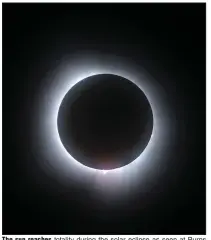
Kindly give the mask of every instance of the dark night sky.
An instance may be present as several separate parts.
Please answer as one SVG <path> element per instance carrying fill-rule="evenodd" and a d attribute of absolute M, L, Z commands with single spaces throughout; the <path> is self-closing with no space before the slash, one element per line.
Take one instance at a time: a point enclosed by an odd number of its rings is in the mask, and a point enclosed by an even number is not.
<path fill-rule="evenodd" d="M 206 27 L 205 4 L 63 4 L 3 4 L 3 234 L 205 234 L 205 212 L 206 180 L 205 141 L 205 31 Z M 89 192 L 76 185 L 67 190 L 63 187 L 59 187 L 60 191 L 50 193 L 45 190 L 50 185 L 57 185 L 56 181 L 46 176 L 35 162 L 32 153 L 33 149 L 32 120 L 36 122 L 37 116 L 34 112 L 34 107 L 39 96 L 39 89 L 46 86 L 43 80 L 46 74 L 64 55 L 73 53 L 78 50 L 89 50 L 121 56 L 131 59 L 144 68 L 157 80 L 167 94 L 167 99 L 175 116 L 178 129 L 177 143 L 169 158 L 169 170 L 164 177 L 164 187 L 159 181 L 144 197 L 139 191 L 129 200 L 113 208 L 109 208 L 99 201 L 97 205 L 92 203 L 97 200 L 91 198 Z M 32 180 L 28 165 L 42 179 L 37 184 Z M 146 208 L 141 207 L 143 202 L 149 203 Z M 179 161 L 170 164 L 171 158 Z M 158 199 L 151 204 L 153 198 Z"/>

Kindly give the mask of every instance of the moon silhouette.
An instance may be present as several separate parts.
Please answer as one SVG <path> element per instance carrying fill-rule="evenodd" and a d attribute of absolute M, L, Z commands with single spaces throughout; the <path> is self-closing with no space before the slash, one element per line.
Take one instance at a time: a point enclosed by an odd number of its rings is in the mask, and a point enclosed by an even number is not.
<path fill-rule="evenodd" d="M 134 161 L 143 151 L 149 142 L 153 128 L 153 116 L 151 107 L 146 96 L 138 86 L 126 78 L 111 74 L 98 74 L 84 79 L 73 86 L 64 97 L 59 108 L 57 122 L 58 130 L 61 141 L 68 153 L 78 161 L 84 165 L 95 169 L 108 170 L 122 167 Z"/>

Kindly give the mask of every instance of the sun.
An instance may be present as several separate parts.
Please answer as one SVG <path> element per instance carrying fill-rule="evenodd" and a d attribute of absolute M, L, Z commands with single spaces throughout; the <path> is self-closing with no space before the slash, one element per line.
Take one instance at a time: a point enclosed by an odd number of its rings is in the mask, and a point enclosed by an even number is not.
<path fill-rule="evenodd" d="M 58 180 L 66 184 L 71 180 L 83 182 L 91 181 L 91 179 L 96 179 L 94 185 L 99 183 L 98 177 L 104 175 L 109 183 L 113 178 L 112 189 L 118 183 L 118 187 L 122 188 L 126 184 L 131 184 L 139 178 L 145 178 L 149 173 L 152 177 L 154 172 L 152 169 L 156 164 L 160 165 L 164 162 L 171 146 L 172 127 L 170 122 L 168 106 L 164 94 L 153 78 L 139 66 L 132 64 L 124 59 L 119 57 L 96 54 L 92 54 L 71 56 L 71 58 L 64 61 L 47 77 L 46 82 L 48 88 L 44 88 L 42 96 L 39 100 L 39 104 L 38 113 L 40 117 L 39 126 L 35 134 L 39 134 L 39 153 L 47 160 L 39 163 L 47 173 L 57 177 Z M 97 169 L 91 168 L 80 163 L 69 154 L 63 145 L 60 138 L 57 126 L 57 121 L 59 108 L 66 93 L 77 83 L 88 77 L 99 74 L 113 74 L 128 79 L 139 87 L 145 95 L 151 107 L 153 116 L 153 127 L 151 136 L 147 146 L 138 158 L 129 164 L 119 168 L 107 170 Z"/>

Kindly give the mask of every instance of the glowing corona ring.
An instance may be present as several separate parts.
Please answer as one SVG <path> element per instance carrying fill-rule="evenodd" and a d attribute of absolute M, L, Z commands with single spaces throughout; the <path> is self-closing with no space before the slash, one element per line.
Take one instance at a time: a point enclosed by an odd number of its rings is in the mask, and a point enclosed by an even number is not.
<path fill-rule="evenodd" d="M 107 173 L 111 171 L 115 171 L 119 169 L 119 168 L 123 168 L 130 164 L 138 158 L 140 157 L 138 157 L 128 164 L 118 168 L 106 170 L 100 169 L 96 169 L 85 165 L 75 159 L 66 149 L 61 140 L 58 128 L 58 124 L 57 126 L 57 134 L 60 142 L 60 146 L 62 144 L 64 151 L 66 151 L 66 153 L 70 155 L 71 159 L 73 159 L 73 160 L 78 162 L 78 163 L 84 167 L 96 170 L 101 172 L 105 174 L 106 173 Z M 81 81 L 85 80 L 84 79 L 80 79 L 80 80 L 76 82 L 72 85 L 70 89 L 68 89 L 66 93 L 64 95 L 61 101 L 57 110 L 57 114 L 56 121 L 58 118 L 59 110 L 63 100 L 68 92 L 78 83 Z M 144 152 L 148 145 L 150 141 L 151 137 L 153 133 L 153 129 L 152 131 L 152 133 L 150 137 L 149 141 L 147 145 L 144 149 L 140 154 L 139 156 Z M 89 75 L 84 78 L 86 79 L 87 77 L 91 77 L 99 75 L 97 74 L 91 74 L 93 75 Z M 124 76 L 116 75 L 115 73 L 115 76 L 123 77 Z M 106 73 L 104 72 L 99 73 L 102 74 L 106 74 L 107 72 Z M 130 82 L 130 79 L 126 79 L 129 80 Z M 138 87 L 140 88 L 139 85 Z M 113 72 L 112 74 L 114 74 Z M 153 126 L 151 127 L 153 128 Z"/>
<path fill-rule="evenodd" d="M 39 109 L 40 122 L 39 127 L 39 152 L 45 161 L 39 164 L 49 173 L 51 173 L 59 179 L 66 182 L 71 179 L 83 181 L 98 175 L 106 177 L 108 174 L 110 179 L 114 178 L 120 185 L 134 181 L 139 176 L 143 177 L 150 172 L 153 174 L 152 166 L 159 163 L 160 165 L 164 161 L 162 157 L 167 147 L 169 147 L 166 142 L 170 143 L 169 137 L 170 133 L 170 125 L 168 116 L 169 112 L 164 98 L 162 98 L 163 94 L 162 90 L 150 76 L 142 69 L 140 71 L 140 66 L 135 67 L 135 64 L 131 64 L 121 58 L 110 56 L 102 56 L 95 54 L 87 55 L 78 55 L 66 60 L 62 61 L 60 66 L 56 70 L 52 71 L 46 79 L 47 88 L 43 90 L 43 98 L 40 98 Z M 60 140 L 57 124 L 57 119 L 60 105 L 67 92 L 78 82 L 88 77 L 100 74 L 114 74 L 126 78 L 138 86 L 143 92 L 147 98 L 152 109 L 153 117 L 153 128 L 151 137 L 146 147 L 139 157 L 127 165 L 120 168 L 105 171 L 88 167 L 75 160 L 67 151 Z M 83 174 L 84 178 L 79 180 Z M 124 174 L 124 180 L 121 179 Z"/>

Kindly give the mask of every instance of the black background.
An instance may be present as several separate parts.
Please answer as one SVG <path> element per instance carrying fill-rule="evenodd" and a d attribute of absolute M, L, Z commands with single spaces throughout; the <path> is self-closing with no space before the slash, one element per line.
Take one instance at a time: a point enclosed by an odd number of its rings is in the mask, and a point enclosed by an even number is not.
<path fill-rule="evenodd" d="M 205 36 L 205 8 L 206 4 L 121 4 L 3 4 L 3 234 L 10 234 L 151 234 L 205 234 L 205 199 L 206 194 L 205 173 Z M 66 190 L 60 187 L 60 192 L 50 194 L 45 190 L 50 185 L 56 184 L 43 173 L 35 163 L 35 159 L 32 155 L 32 121 L 38 117 L 33 110 L 39 95 L 39 91 L 46 73 L 66 54 L 78 50 L 96 50 L 132 59 L 143 67 L 156 79 L 166 92 L 171 109 L 175 113 L 178 129 L 178 136 L 175 151 L 171 153 L 174 164 L 169 163 L 168 170 L 163 181 L 159 182 L 144 195 L 139 192 L 129 201 L 115 208 L 105 208 L 101 202 L 94 206 L 88 191 L 83 191 L 76 186 Z M 26 163 L 33 169 L 41 179 L 37 184 L 32 181 Z M 148 204 L 148 208 L 142 207 L 143 202 L 151 202 L 155 198 L 152 204 Z"/>

